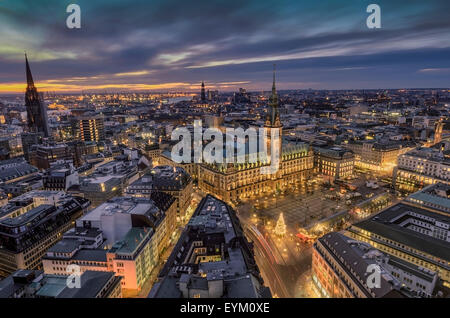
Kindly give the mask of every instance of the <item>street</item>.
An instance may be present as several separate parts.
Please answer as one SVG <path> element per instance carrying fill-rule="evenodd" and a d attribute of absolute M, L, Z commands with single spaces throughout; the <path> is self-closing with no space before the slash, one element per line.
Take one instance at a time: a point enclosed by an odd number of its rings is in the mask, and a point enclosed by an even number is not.
<path fill-rule="evenodd" d="M 255 258 L 260 270 L 262 276 L 267 286 L 269 286 L 274 297 L 296 297 L 298 286 L 298 278 L 309 270 L 311 262 L 311 245 L 302 243 L 294 236 L 284 239 L 278 238 L 264 230 L 260 231 L 252 224 L 245 221 L 241 220 L 245 229 L 245 233 L 248 239 L 254 243 Z"/>

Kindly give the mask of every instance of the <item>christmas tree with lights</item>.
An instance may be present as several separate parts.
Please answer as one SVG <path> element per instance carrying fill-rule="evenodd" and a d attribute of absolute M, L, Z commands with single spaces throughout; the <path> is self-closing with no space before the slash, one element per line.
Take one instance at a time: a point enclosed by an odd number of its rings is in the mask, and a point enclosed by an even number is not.
<path fill-rule="evenodd" d="M 283 213 L 281 213 L 277 222 L 276 226 L 274 230 L 276 235 L 280 236 L 284 236 L 286 233 L 286 225 L 284 219 Z"/>

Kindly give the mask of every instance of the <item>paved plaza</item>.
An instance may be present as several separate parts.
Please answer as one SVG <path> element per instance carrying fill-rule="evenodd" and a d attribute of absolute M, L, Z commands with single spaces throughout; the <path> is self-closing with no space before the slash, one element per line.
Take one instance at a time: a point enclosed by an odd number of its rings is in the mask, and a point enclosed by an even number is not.
<path fill-rule="evenodd" d="M 356 190 L 352 193 L 359 192 L 361 196 L 356 199 L 352 199 L 350 206 L 346 204 L 345 194 L 340 197 L 336 195 L 340 187 L 338 185 L 326 187 L 316 183 L 299 189 L 294 192 L 287 194 L 269 195 L 265 197 L 250 199 L 240 204 L 238 208 L 240 212 L 249 217 L 256 214 L 257 218 L 263 221 L 266 226 L 269 221 L 273 226 L 278 219 L 280 214 L 283 213 L 286 224 L 290 230 L 296 231 L 300 227 L 306 227 L 320 220 L 339 212 L 348 210 L 357 204 L 370 198 L 374 197 L 387 191 L 382 182 L 379 182 L 380 187 L 375 190 L 365 186 L 366 176 L 361 176 L 352 182 L 356 186 Z"/>
<path fill-rule="evenodd" d="M 258 217 L 266 219 L 274 225 L 281 212 L 283 213 L 286 224 L 289 229 L 295 231 L 298 226 L 304 227 L 326 217 L 330 216 L 339 211 L 348 209 L 344 199 L 338 200 L 326 199 L 325 195 L 331 193 L 330 191 L 317 186 L 308 190 L 300 190 L 295 193 L 284 195 L 282 194 L 275 197 L 271 196 L 250 201 L 245 204 L 252 212 L 257 214 Z"/>
<path fill-rule="evenodd" d="M 376 189 L 368 188 L 365 183 L 366 177 L 362 175 L 351 183 L 356 188 L 352 191 L 345 190 L 343 186 L 323 184 L 313 181 L 291 193 L 282 193 L 247 200 L 238 205 L 237 210 L 242 226 L 256 226 L 270 249 L 262 247 L 260 243 L 255 245 L 257 262 L 274 292 L 277 296 L 286 297 L 303 297 L 310 298 L 320 297 L 316 290 L 311 278 L 312 244 L 304 242 L 295 235 L 300 227 L 308 227 L 321 220 L 342 211 L 346 211 L 387 191 L 379 181 L 380 188 Z M 287 232 L 284 237 L 279 237 L 275 234 L 274 229 L 281 213 L 283 214 Z M 354 195 L 357 191 L 359 195 L 352 198 L 347 195 Z M 270 251 L 269 255 L 265 255 L 266 250 Z"/>

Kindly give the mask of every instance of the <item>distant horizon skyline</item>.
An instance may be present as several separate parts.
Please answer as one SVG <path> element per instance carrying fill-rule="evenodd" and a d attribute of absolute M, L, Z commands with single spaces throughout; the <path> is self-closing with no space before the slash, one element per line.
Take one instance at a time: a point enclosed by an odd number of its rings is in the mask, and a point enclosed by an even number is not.
<path fill-rule="evenodd" d="M 68 92 L 58 91 L 44 91 L 40 90 L 38 85 L 36 85 L 39 93 L 61 95 L 72 95 L 95 94 L 101 95 L 106 94 L 172 94 L 176 93 L 183 94 L 200 95 L 200 89 L 195 89 L 183 91 L 179 90 L 163 90 L 159 91 L 155 90 L 139 91 L 88 91 L 90 90 Z M 379 88 L 354 88 L 332 89 L 311 88 L 287 89 L 277 89 L 278 92 L 309 91 L 325 91 L 323 92 L 331 91 L 375 91 L 394 90 L 398 91 L 403 90 L 411 91 L 430 90 L 439 90 L 450 91 L 450 87 L 394 87 L 390 88 L 386 87 L 381 87 Z M 25 90 L 22 92 L 0 93 L 0 97 L 9 97 L 22 96 L 25 92 Z M 245 90 L 249 93 L 261 93 L 270 94 L 271 90 L 269 87 L 269 89 L 257 90 Z M 240 88 L 246 88 L 244 87 L 236 87 L 235 89 L 223 90 L 218 91 L 229 94 L 239 91 Z M 206 86 L 206 91 L 208 91 L 208 87 Z"/>
<path fill-rule="evenodd" d="M 0 95 L 23 94 L 26 85 L 24 51 L 27 52 L 38 90 L 64 93 L 109 91 L 136 92 L 179 91 L 196 92 L 202 80 L 212 90 L 235 91 L 241 87 L 251 91 L 270 90 L 272 63 L 277 63 L 277 85 L 279 90 L 323 90 L 445 88 L 450 87 L 450 2 L 443 0 L 420 1 L 416 0 L 376 1 L 381 7 L 382 29 L 368 29 L 366 24 L 368 0 L 354 0 L 338 3 L 330 0 L 314 3 L 305 0 L 227 1 L 199 1 L 194 4 L 176 0 L 152 1 L 84 0 L 76 1 L 81 7 L 81 29 L 68 29 L 65 25 L 67 3 L 53 0 L 30 2 L 23 0 L 2 0 L 0 4 Z"/>

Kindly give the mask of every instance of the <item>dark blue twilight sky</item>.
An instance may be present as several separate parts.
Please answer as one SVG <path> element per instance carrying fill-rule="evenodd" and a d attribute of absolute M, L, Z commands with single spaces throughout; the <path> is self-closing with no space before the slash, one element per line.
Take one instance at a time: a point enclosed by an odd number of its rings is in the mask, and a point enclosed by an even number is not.
<path fill-rule="evenodd" d="M 313 1 L 293 0 L 225 0 L 140 0 L 129 1 L 119 0 L 0 0 L 0 93 L 21 92 L 25 89 L 24 59 L 23 52 L 27 51 L 35 79 L 41 90 L 66 91 L 94 90 L 98 91 L 137 90 L 198 90 L 199 81 L 205 80 L 207 87 L 223 90 L 235 90 L 239 87 L 255 90 L 270 89 L 272 64 L 277 63 L 278 87 L 282 89 L 310 88 L 317 89 L 437 87 L 450 87 L 450 0 L 317 0 Z M 381 6 L 382 29 L 368 29 L 366 25 L 366 8 L 371 2 Z M 81 29 L 68 29 L 65 24 L 67 6 L 70 2 L 81 6 Z"/>

